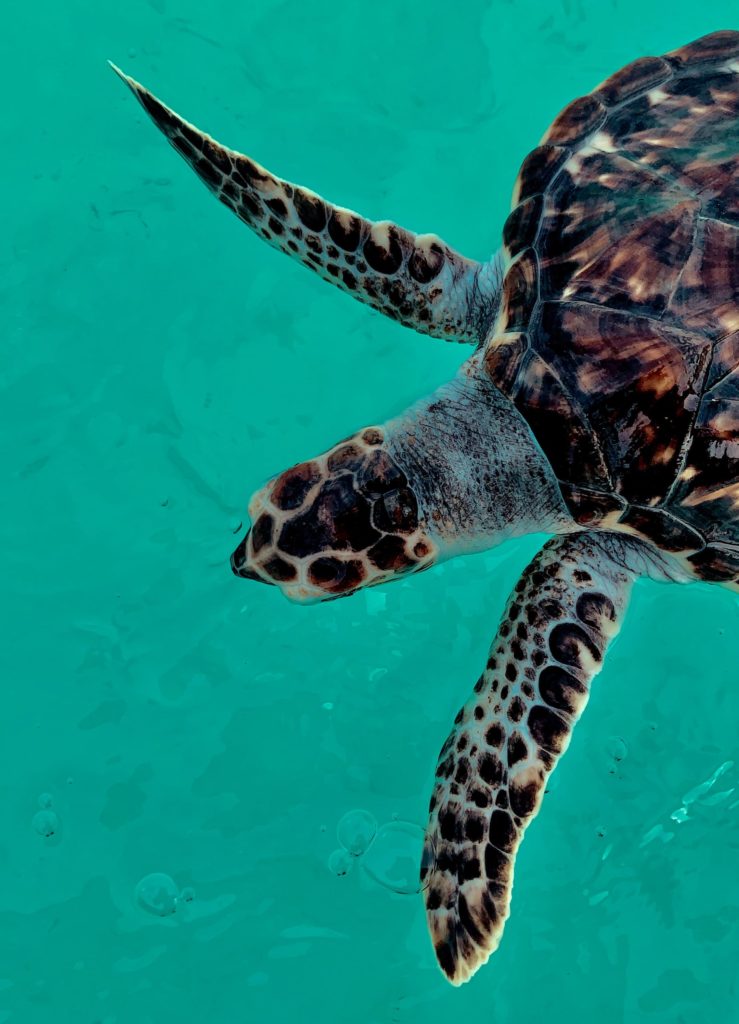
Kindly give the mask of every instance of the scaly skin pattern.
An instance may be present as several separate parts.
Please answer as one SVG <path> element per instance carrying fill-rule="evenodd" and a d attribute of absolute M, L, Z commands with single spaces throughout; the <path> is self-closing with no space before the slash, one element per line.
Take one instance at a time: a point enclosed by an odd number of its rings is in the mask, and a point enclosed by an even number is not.
<path fill-rule="evenodd" d="M 618 539 L 611 553 L 607 535 L 579 533 L 549 541 L 525 571 L 510 598 L 484 670 L 441 750 L 431 802 L 426 862 L 434 865 L 423 879 L 429 929 L 440 966 L 452 983 L 461 984 L 486 962 L 499 943 L 509 913 L 516 853 L 525 830 L 539 809 L 549 775 L 570 742 L 572 731 L 588 700 L 591 681 L 600 670 L 607 647 L 621 625 L 629 594 L 640 567 L 622 558 L 625 547 Z"/>

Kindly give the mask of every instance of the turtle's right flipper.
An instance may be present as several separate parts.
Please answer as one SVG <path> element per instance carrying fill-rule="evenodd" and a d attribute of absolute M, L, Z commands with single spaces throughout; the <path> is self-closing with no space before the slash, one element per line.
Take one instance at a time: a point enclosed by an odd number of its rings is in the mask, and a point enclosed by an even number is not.
<path fill-rule="evenodd" d="M 479 343 L 495 315 L 500 289 L 500 268 L 497 259 L 483 264 L 471 261 L 450 249 L 435 235 L 415 235 L 388 221 L 374 223 L 349 210 L 328 203 L 313 192 L 277 178 L 252 160 L 224 147 L 188 123 L 154 97 L 149 91 L 111 64 L 139 100 L 149 116 L 217 198 L 268 243 L 295 258 L 327 280 L 395 320 L 418 331 L 448 340 Z"/>
<path fill-rule="evenodd" d="M 430 809 L 429 834 L 435 860 L 428 849 L 425 898 L 429 928 L 439 964 L 454 985 L 467 981 L 498 946 L 509 911 L 515 856 L 525 830 L 539 809 L 549 775 L 569 743 L 573 728 L 588 699 L 591 680 L 600 669 L 608 642 L 619 629 L 635 575 L 622 555 L 627 543 L 616 538 L 612 559 L 602 535 L 582 533 L 550 540 L 526 570 L 512 593 L 487 664 L 472 696 L 456 718 L 454 728 L 441 751 Z"/>

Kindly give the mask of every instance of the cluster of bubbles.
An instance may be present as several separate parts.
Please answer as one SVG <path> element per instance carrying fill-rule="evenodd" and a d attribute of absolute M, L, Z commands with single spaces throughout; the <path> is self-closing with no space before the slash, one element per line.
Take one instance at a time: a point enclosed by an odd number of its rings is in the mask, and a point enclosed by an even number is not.
<path fill-rule="evenodd" d="M 429 882 L 420 880 L 421 868 L 427 868 L 425 875 L 427 880 L 434 862 L 433 845 L 424 829 L 412 822 L 393 820 L 378 827 L 375 817 L 367 810 L 358 809 L 347 812 L 337 824 L 337 837 L 340 847 L 332 852 L 328 861 L 329 869 L 338 876 L 346 876 L 358 862 L 367 875 L 384 888 L 399 894 L 409 895 L 421 892 Z"/>
<path fill-rule="evenodd" d="M 176 913 L 180 905 L 190 903 L 194 900 L 195 894 L 192 888 L 186 887 L 181 890 L 169 875 L 162 873 L 152 873 L 142 878 L 138 883 L 135 890 L 135 900 L 138 906 L 153 916 L 162 917 L 167 917 Z"/>
<path fill-rule="evenodd" d="M 37 802 L 39 809 L 34 815 L 32 821 L 32 826 L 39 835 L 46 839 L 50 839 L 59 833 L 61 827 L 61 823 L 58 815 L 53 809 L 53 797 L 48 793 L 42 793 L 38 798 Z"/>
<path fill-rule="evenodd" d="M 620 736 L 611 736 L 607 742 L 606 749 L 609 766 L 608 770 L 610 775 L 614 775 L 618 773 L 618 766 L 625 760 L 628 755 L 628 748 L 626 743 Z"/>

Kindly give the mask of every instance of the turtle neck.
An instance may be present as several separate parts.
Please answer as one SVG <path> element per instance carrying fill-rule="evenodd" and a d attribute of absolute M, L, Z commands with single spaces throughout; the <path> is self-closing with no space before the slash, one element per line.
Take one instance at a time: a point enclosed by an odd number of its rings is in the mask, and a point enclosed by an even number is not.
<path fill-rule="evenodd" d="M 502 395 L 485 373 L 478 352 L 463 364 L 456 378 L 385 425 L 387 451 L 404 468 L 416 494 L 428 530 L 446 557 L 465 552 L 484 550 L 510 537 L 537 531 L 556 533 L 569 531 L 575 526 L 568 514 L 552 470 L 525 421 L 508 398 Z"/>

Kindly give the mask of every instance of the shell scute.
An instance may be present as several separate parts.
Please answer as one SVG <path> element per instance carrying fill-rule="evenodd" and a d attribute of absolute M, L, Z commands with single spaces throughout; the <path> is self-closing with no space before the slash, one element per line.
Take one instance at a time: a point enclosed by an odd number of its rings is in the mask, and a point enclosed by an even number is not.
<path fill-rule="evenodd" d="M 544 202 L 543 195 L 537 194 L 517 205 L 506 220 L 503 230 L 503 243 L 512 257 L 533 245 L 539 228 Z"/>
<path fill-rule="evenodd" d="M 713 582 L 726 582 L 739 580 L 739 547 L 734 547 L 718 545 L 708 545 L 700 551 L 688 557 L 688 561 L 702 579 Z"/>
<path fill-rule="evenodd" d="M 702 200 L 713 200 L 734 208 L 737 201 L 736 178 L 736 113 L 729 109 L 736 100 L 736 73 L 729 74 L 721 68 L 708 68 L 705 73 L 692 76 L 676 75 L 652 93 L 643 94 L 612 112 L 603 131 L 613 149 L 630 160 L 647 166 L 689 195 L 699 194 Z M 731 99 L 727 100 L 727 85 Z"/>
<path fill-rule="evenodd" d="M 739 32 L 732 30 L 723 30 L 712 33 L 670 52 L 666 56 L 681 67 L 688 67 L 706 62 L 716 62 L 725 61 L 739 55 Z"/>
<path fill-rule="evenodd" d="M 668 319 L 684 328 L 704 332 L 714 339 L 739 330 L 739 227 L 713 220 L 702 218 L 698 224 L 694 244 L 669 307 Z"/>
<path fill-rule="evenodd" d="M 578 98 L 570 103 L 557 117 L 544 137 L 542 142 L 547 144 L 561 146 L 569 146 L 580 141 L 586 136 L 596 131 L 606 119 L 607 111 L 597 96 L 592 94 Z"/>
<path fill-rule="evenodd" d="M 503 281 L 502 294 L 496 330 L 501 333 L 518 331 L 527 324 L 538 298 L 538 282 L 539 278 L 538 259 L 535 250 L 530 247 L 520 254 L 509 268 Z"/>
<path fill-rule="evenodd" d="M 731 373 L 739 364 L 739 330 L 728 335 L 715 344 L 707 382 L 708 389 L 712 388 Z"/>
<path fill-rule="evenodd" d="M 499 344 L 489 348 L 484 357 L 486 370 L 493 382 L 503 391 L 509 392 L 515 381 L 524 355 L 528 348 L 528 338 L 526 334 L 520 333 L 509 333 L 502 336 Z"/>
<path fill-rule="evenodd" d="M 661 317 L 683 276 L 683 269 L 693 247 L 699 204 L 694 200 L 686 200 L 660 212 L 637 219 L 633 226 L 621 236 L 617 244 L 608 246 L 602 254 L 573 274 L 570 283 L 564 287 L 564 296 L 574 301 L 587 301 L 614 308 L 629 309 L 639 314 Z"/>
<path fill-rule="evenodd" d="M 670 503 L 680 517 L 702 532 L 710 540 L 722 541 L 732 539 L 726 531 L 733 522 L 735 535 L 739 521 L 739 369 L 727 376 L 703 398 L 693 430 L 691 443 Z"/>
<path fill-rule="evenodd" d="M 565 501 L 575 522 L 582 526 L 588 526 L 596 524 L 603 526 L 614 526 L 627 507 L 625 500 L 611 491 L 592 490 L 581 486 L 562 482 L 560 486 Z"/>
<path fill-rule="evenodd" d="M 619 525 L 632 533 L 657 543 L 661 549 L 673 553 L 693 553 L 704 547 L 704 541 L 701 534 L 662 509 L 631 505 L 619 520 Z"/>
<path fill-rule="evenodd" d="M 632 62 L 612 75 L 601 84 L 596 91 L 603 102 L 608 106 L 613 106 L 628 99 L 647 88 L 651 88 L 667 80 L 672 74 L 672 68 L 664 59 L 657 57 L 643 57 Z"/>
<path fill-rule="evenodd" d="M 665 213 L 685 198 L 683 193 L 645 166 L 637 165 L 618 154 L 606 153 L 591 147 L 585 147 L 564 166 L 546 197 L 537 244 L 542 262 L 542 297 L 560 298 L 575 276 L 608 251 L 622 249 L 622 238 L 630 230 L 638 227 L 645 218 Z"/>
<path fill-rule="evenodd" d="M 630 502 L 647 505 L 663 499 L 674 479 L 682 446 L 688 433 L 697 403 L 694 387 L 707 369 L 711 346 L 706 339 L 683 335 L 648 318 L 584 303 L 545 303 L 542 307 L 540 331 L 537 348 L 583 412 L 600 443 L 615 490 Z M 578 482 L 572 475 L 560 479 Z"/>
<path fill-rule="evenodd" d="M 559 479 L 611 490 L 611 485 L 605 463 L 600 453 L 598 444 L 583 412 L 577 408 L 567 390 L 549 365 L 538 354 L 530 353 L 519 376 L 518 389 L 513 402 L 524 414 Z"/>
<path fill-rule="evenodd" d="M 514 192 L 513 205 L 518 205 L 533 196 L 542 192 L 547 188 L 559 169 L 569 157 L 571 151 L 566 147 L 551 145 L 541 145 L 532 151 L 524 160 L 519 172 Z"/>

